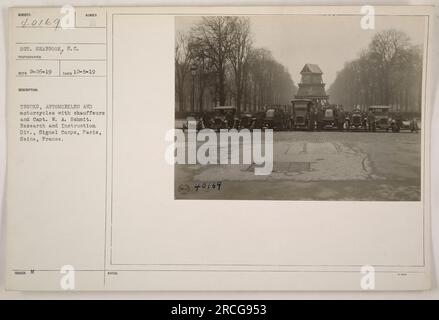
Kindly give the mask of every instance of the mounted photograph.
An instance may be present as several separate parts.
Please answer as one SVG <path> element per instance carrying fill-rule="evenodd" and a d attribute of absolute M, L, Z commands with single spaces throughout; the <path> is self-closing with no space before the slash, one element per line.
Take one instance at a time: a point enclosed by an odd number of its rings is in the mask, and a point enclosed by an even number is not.
<path fill-rule="evenodd" d="M 424 65 L 426 58 L 426 16 L 375 16 L 373 26 L 364 26 L 359 15 L 305 15 L 193 16 L 175 16 L 175 155 L 175 199 L 258 200 L 420 201 L 423 151 Z"/>

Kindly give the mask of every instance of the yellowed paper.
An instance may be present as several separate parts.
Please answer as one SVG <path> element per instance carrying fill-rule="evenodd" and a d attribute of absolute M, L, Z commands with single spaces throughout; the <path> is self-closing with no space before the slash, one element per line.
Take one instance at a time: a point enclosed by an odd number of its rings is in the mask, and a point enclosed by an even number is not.
<path fill-rule="evenodd" d="M 338 7 L 271 7 L 114 8 L 110 7 L 11 8 L 9 12 L 7 224 L 7 288 L 15 290 L 423 290 L 430 289 L 430 113 L 430 51 L 432 12 L 430 7 L 412 6 Z M 254 140 L 259 129 L 263 137 L 273 136 L 269 175 L 256 175 L 255 157 L 248 163 L 219 163 L 230 160 L 232 155 L 216 144 L 218 163 L 170 163 L 166 159 L 173 136 L 168 134 L 173 128 L 189 139 L 189 132 L 182 129 L 192 120 L 203 125 L 193 133 L 208 129 L 216 137 L 225 132 L 247 132 Z M 299 99 L 307 101 L 306 125 L 300 122 Z M 359 126 L 354 124 L 355 113 L 362 114 Z M 256 154 L 256 144 L 243 144 Z M 230 40 L 229 46 L 209 41 Z M 220 64 L 218 49 L 226 50 Z"/>

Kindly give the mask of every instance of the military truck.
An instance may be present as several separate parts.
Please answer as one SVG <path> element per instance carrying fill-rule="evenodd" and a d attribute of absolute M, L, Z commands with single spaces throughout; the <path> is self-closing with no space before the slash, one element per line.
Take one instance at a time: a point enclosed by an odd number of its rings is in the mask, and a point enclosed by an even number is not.
<path fill-rule="evenodd" d="M 313 131 L 315 127 L 315 122 L 314 107 L 313 109 L 314 104 L 312 100 L 308 99 L 295 99 L 291 101 L 292 105 L 292 111 L 290 115 L 289 124 L 289 128 L 296 130 L 300 129 L 304 129 L 309 131 Z"/>
<path fill-rule="evenodd" d="M 375 118 L 375 128 L 378 130 L 383 130 L 387 131 L 391 129 L 390 112 L 391 107 L 390 106 L 380 105 L 377 105 L 373 106 L 369 106 L 368 108 L 368 112 L 372 112 L 374 114 Z"/>
<path fill-rule="evenodd" d="M 338 126 L 336 114 L 336 109 L 334 105 L 322 105 L 322 106 L 318 108 L 317 115 L 317 128 L 318 130 L 331 129 L 338 129 Z"/>

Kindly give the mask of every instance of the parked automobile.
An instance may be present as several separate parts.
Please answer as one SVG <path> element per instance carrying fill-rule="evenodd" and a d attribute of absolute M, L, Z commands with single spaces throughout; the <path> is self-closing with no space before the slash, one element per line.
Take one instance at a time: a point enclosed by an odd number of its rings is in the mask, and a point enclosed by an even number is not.
<path fill-rule="evenodd" d="M 209 127 L 215 130 L 226 129 L 237 128 L 239 120 L 236 116 L 236 107 L 232 106 L 219 106 L 214 108 L 215 115 L 211 118 Z"/>
<path fill-rule="evenodd" d="M 347 120 L 347 124 L 346 127 L 348 131 L 353 130 L 362 130 L 367 131 L 367 119 L 361 110 L 355 109 L 357 110 L 352 111 L 349 116 Z"/>
<path fill-rule="evenodd" d="M 419 129 L 417 121 L 414 117 L 413 119 L 404 118 L 398 121 L 397 119 L 393 118 L 392 117 L 391 122 L 392 128 L 397 128 L 394 130 L 398 132 L 401 130 L 408 130 L 412 132 L 418 132 Z"/>
<path fill-rule="evenodd" d="M 250 128 L 251 130 L 256 129 L 263 129 L 265 117 L 266 114 L 265 111 L 260 111 L 255 113 L 254 112 L 252 122 Z"/>
<path fill-rule="evenodd" d="M 274 108 L 268 108 L 265 113 L 265 116 L 263 124 L 263 129 L 283 130 L 287 129 L 287 118 L 284 111 L 282 109 Z"/>
<path fill-rule="evenodd" d="M 196 124 L 195 129 L 198 131 L 204 128 L 204 125 L 203 120 L 194 116 L 187 116 L 186 119 L 185 123 L 183 123 L 183 130 L 188 130 L 189 126 L 189 122 L 195 122 Z"/>
<path fill-rule="evenodd" d="M 288 127 L 295 130 L 301 129 L 305 129 L 310 131 L 314 130 L 315 126 L 315 118 L 313 105 L 314 105 L 313 101 L 308 99 L 295 99 L 291 101 L 292 105 L 292 110 L 288 124 Z"/>
<path fill-rule="evenodd" d="M 317 113 L 317 128 L 318 130 L 329 129 L 333 129 L 338 128 L 338 126 L 336 116 L 336 111 L 334 106 L 329 105 L 325 105 L 325 106 L 320 107 Z"/>
<path fill-rule="evenodd" d="M 253 122 L 255 119 L 252 114 L 248 113 L 243 113 L 245 114 L 241 114 L 241 116 L 239 120 L 238 128 L 241 129 L 251 129 Z"/>
<path fill-rule="evenodd" d="M 384 130 L 388 131 L 390 129 L 396 130 L 396 127 L 392 127 L 390 119 L 390 111 L 391 107 L 389 106 L 369 106 L 367 110 L 371 112 L 374 114 L 375 118 L 375 129 L 378 130 Z"/>
<path fill-rule="evenodd" d="M 419 132 L 417 131 L 421 130 L 421 120 L 417 118 L 413 118 L 412 121 L 412 128 L 410 129 L 413 129 L 412 132 Z"/>

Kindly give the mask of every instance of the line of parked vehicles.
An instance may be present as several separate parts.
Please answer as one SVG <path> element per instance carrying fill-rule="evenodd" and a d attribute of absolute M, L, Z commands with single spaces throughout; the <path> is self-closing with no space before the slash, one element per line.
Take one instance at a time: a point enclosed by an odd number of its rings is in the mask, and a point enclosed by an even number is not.
<path fill-rule="evenodd" d="M 345 111 L 342 106 L 326 104 L 316 104 L 313 100 L 307 99 L 293 99 L 290 106 L 282 105 L 276 105 L 266 106 L 263 111 L 252 113 L 245 113 L 238 114 L 235 106 L 221 106 L 215 107 L 213 112 L 206 112 L 199 116 L 192 115 L 187 117 L 182 129 L 187 129 L 189 121 L 196 121 L 196 129 L 210 128 L 214 130 L 227 129 L 251 129 L 296 130 L 318 131 L 327 130 L 350 131 L 366 131 L 373 132 L 378 130 L 396 132 L 403 130 L 408 130 L 416 133 L 419 129 L 417 118 L 410 119 L 402 117 L 399 112 L 391 112 L 391 106 L 370 106 L 365 110 L 361 110 L 357 108 L 349 112 Z"/>

